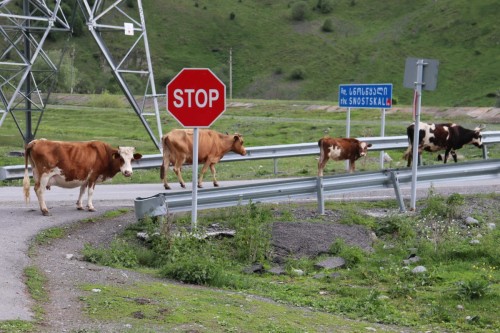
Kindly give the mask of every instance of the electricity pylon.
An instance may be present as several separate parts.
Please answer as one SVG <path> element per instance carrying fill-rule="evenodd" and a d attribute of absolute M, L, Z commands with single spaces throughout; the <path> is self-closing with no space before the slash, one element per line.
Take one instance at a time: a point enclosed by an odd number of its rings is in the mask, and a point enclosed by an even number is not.
<path fill-rule="evenodd" d="M 8 113 L 11 114 L 26 144 L 35 137 L 44 113 L 46 104 L 54 87 L 62 60 L 67 50 L 72 34 L 74 21 L 78 10 L 82 13 L 87 27 L 97 44 L 119 86 L 157 148 L 161 149 L 159 143 L 162 133 L 158 102 L 148 41 L 142 1 L 118 0 L 111 3 L 101 0 L 23 0 L 22 5 L 17 1 L 8 0 L 0 2 L 0 51 L 0 127 Z M 47 38 L 53 34 L 66 34 L 66 43 L 59 56 L 49 56 L 49 51 L 45 49 Z M 158 136 L 154 134 L 145 116 L 155 116 Z M 65 14 L 61 7 L 63 4 L 72 6 L 72 16 Z M 38 113 L 37 126 L 32 127 L 32 117 Z M 152 109 L 148 108 L 146 102 L 152 99 Z M 23 120 L 20 112 L 25 114 L 24 131 L 22 127 Z"/>

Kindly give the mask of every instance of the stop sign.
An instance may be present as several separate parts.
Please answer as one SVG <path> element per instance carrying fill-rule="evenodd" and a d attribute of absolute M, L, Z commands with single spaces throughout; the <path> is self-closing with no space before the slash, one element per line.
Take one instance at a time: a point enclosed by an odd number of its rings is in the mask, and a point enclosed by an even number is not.
<path fill-rule="evenodd" d="M 210 127 L 212 124 L 225 110 L 226 89 L 224 84 L 210 69 L 202 68 L 184 68 L 168 83 L 166 88 L 167 100 L 167 109 L 172 116 L 182 125 L 189 128 L 200 127 Z"/>

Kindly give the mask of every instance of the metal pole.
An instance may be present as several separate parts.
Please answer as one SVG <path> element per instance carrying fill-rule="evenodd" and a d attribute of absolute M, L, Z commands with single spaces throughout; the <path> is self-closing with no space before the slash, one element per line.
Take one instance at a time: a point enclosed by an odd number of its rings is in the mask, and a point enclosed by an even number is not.
<path fill-rule="evenodd" d="M 415 92 L 417 95 L 415 114 L 414 132 L 412 152 L 412 171 L 411 194 L 411 200 L 410 209 L 414 211 L 416 208 L 417 174 L 418 162 L 419 131 L 419 127 L 421 106 L 421 95 L 423 83 L 423 69 L 425 64 L 423 59 L 417 60 L 417 76 L 415 84 Z"/>
<path fill-rule="evenodd" d="M 381 128 L 381 132 L 380 136 L 383 137 L 385 136 L 385 123 L 386 111 L 384 107 L 382 110 Z M 384 167 L 384 157 L 385 153 L 386 152 L 382 151 L 380 153 L 380 169 L 383 169 Z"/>
<path fill-rule="evenodd" d="M 229 55 L 229 91 L 230 99 L 232 102 L 232 48 L 230 48 Z"/>
<path fill-rule="evenodd" d="M 349 138 L 350 136 L 350 123 L 351 117 L 350 113 L 351 109 L 349 106 L 347 110 L 346 128 L 346 138 Z M 345 169 L 346 171 L 349 170 L 349 162 L 347 159 L 345 162 Z"/>
<path fill-rule="evenodd" d="M 192 160 L 193 158 L 192 169 L 192 216 L 191 220 L 192 226 L 192 231 L 195 232 L 197 225 L 197 202 L 198 180 L 198 158 L 199 134 L 199 130 L 196 126 L 193 131 L 193 155 Z"/>
<path fill-rule="evenodd" d="M 137 0 L 138 7 L 140 16 L 142 29 L 144 37 L 143 40 L 146 54 L 149 76 L 149 78 L 153 100 L 154 109 L 156 117 L 158 131 L 160 142 L 163 135 L 162 132 L 162 127 L 160 115 L 159 113 L 158 98 L 156 91 L 156 89 L 152 64 L 148 40 L 146 29 L 146 25 L 145 21 L 143 8 L 141 0 Z M 158 148 L 161 150 L 162 149 L 161 144 Z"/>
<path fill-rule="evenodd" d="M 31 95 L 31 69 L 26 77 L 25 82 L 25 87 L 26 99 L 25 103 L 26 109 L 26 115 L 25 140 L 25 144 L 28 144 L 33 138 L 32 128 Z M 29 66 L 31 67 L 31 54 L 29 37 L 30 35 L 30 20 L 25 20 L 24 28 L 25 32 L 24 38 L 25 46 L 24 53 L 26 61 L 30 62 Z M 30 4 L 29 0 L 23 0 L 23 10 L 25 16 L 30 16 L 29 4 Z"/>
<path fill-rule="evenodd" d="M 325 215 L 325 207 L 323 187 L 323 177 L 317 177 L 317 193 L 318 209 L 318 213 L 321 215 Z"/>

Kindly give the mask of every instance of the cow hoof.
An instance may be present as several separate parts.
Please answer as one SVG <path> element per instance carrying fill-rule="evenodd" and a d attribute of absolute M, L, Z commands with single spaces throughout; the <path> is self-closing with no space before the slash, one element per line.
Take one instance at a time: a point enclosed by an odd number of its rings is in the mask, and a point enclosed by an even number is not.
<path fill-rule="evenodd" d="M 83 207 L 77 207 L 77 210 L 84 210 Z"/>
<path fill-rule="evenodd" d="M 197 187 L 199 188 L 203 188 L 204 187 L 200 184 L 199 183 Z"/>
<path fill-rule="evenodd" d="M 180 185 L 182 188 L 186 188 L 186 185 L 181 183 Z"/>
<path fill-rule="evenodd" d="M 51 215 L 48 210 L 46 211 L 42 211 L 42 214 L 45 216 L 51 216 Z"/>
<path fill-rule="evenodd" d="M 219 184 L 217 183 L 212 184 L 215 186 L 213 187 L 219 187 Z"/>
<path fill-rule="evenodd" d="M 170 190 L 172 188 L 168 185 L 164 185 L 164 187 L 166 190 Z"/>
<path fill-rule="evenodd" d="M 88 211 L 90 212 L 94 212 L 97 210 L 94 208 L 89 208 Z"/>

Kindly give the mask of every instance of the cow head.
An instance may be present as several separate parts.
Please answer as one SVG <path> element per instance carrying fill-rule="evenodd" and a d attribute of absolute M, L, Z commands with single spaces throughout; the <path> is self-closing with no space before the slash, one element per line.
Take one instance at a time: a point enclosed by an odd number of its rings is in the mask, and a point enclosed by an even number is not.
<path fill-rule="evenodd" d="M 471 144 L 472 144 L 477 147 L 481 148 L 483 144 L 482 141 L 482 136 L 481 132 L 485 127 L 485 125 L 481 124 L 481 125 L 475 128 L 474 131 L 472 138 Z"/>
<path fill-rule="evenodd" d="M 232 151 L 241 155 L 244 156 L 246 155 L 246 150 L 244 146 L 243 145 L 244 143 L 243 138 L 241 134 L 235 133 L 233 137 L 233 143 L 231 151 Z"/>
<path fill-rule="evenodd" d="M 118 149 L 113 155 L 113 159 L 120 159 L 120 170 L 125 177 L 129 177 L 133 174 L 131 161 L 138 160 L 142 158 L 142 155 L 138 153 L 135 153 L 135 147 L 118 147 Z"/>
<path fill-rule="evenodd" d="M 373 146 L 371 143 L 361 142 L 360 142 L 359 147 L 359 156 L 362 157 L 366 156 L 368 148 Z"/>

